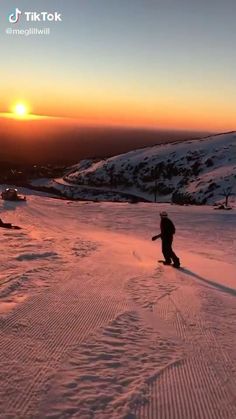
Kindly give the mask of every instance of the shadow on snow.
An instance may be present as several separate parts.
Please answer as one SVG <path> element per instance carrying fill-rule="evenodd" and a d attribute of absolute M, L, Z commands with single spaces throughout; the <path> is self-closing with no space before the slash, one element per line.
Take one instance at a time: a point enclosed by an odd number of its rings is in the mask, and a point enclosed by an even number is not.
<path fill-rule="evenodd" d="M 236 290 L 228 287 L 224 285 L 205 278 L 185 268 L 182 268 L 181 271 L 187 275 L 192 276 L 192 277 L 201 281 L 218 289 L 223 292 L 228 293 L 232 295 L 236 296 Z"/>

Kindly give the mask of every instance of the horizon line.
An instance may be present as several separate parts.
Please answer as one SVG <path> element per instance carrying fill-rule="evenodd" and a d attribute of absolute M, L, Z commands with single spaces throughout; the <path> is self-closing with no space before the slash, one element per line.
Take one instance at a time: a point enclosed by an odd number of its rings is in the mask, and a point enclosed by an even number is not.
<path fill-rule="evenodd" d="M 11 119 L 17 122 L 27 122 L 41 120 L 64 122 L 72 122 L 78 125 L 88 127 L 123 129 L 145 130 L 150 131 L 160 131 L 183 132 L 209 133 L 210 134 L 216 132 L 210 129 L 204 129 L 184 127 L 168 127 L 158 126 L 142 125 L 122 123 L 102 122 L 92 120 L 88 121 L 82 120 L 78 118 L 65 116 L 45 115 L 33 114 L 29 114 L 22 116 L 18 116 L 13 113 L 9 112 L 0 112 L 0 118 Z"/>

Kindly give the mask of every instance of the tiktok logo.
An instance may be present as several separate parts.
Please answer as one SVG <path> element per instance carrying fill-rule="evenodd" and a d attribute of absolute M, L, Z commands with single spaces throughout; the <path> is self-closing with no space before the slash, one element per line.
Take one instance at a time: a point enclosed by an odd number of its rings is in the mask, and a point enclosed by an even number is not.
<path fill-rule="evenodd" d="M 22 14 L 22 18 L 28 22 L 62 22 L 62 14 L 58 12 L 47 12 L 45 11 L 41 12 L 37 12 L 29 11 L 23 12 L 17 8 L 16 7 L 15 11 L 8 16 L 8 19 L 10 23 L 15 24 L 18 22 Z"/>
<path fill-rule="evenodd" d="M 9 22 L 14 24 L 18 22 L 20 17 L 22 13 L 17 7 L 15 10 L 15 12 L 13 12 L 13 13 L 9 15 Z"/>

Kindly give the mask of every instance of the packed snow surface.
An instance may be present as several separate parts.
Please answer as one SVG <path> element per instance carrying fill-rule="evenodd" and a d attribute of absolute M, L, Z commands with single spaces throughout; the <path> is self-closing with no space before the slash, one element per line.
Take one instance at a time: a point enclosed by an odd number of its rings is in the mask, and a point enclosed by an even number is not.
<path fill-rule="evenodd" d="M 144 418 L 171 419 L 232 419 L 236 417 L 236 239 L 236 211 L 220 212 L 208 207 L 182 207 L 166 204 L 141 203 L 134 205 L 123 203 L 70 202 L 28 194 L 26 203 L 0 203 L 1 220 L 22 226 L 22 230 L 1 230 L 0 297 L 0 326 L 1 330 L 0 353 L 0 419 L 17 418 L 140 419 Z M 160 241 L 152 242 L 151 237 L 159 232 L 159 213 L 166 209 L 176 226 L 174 247 L 183 267 L 179 270 L 157 263 L 162 258 Z"/>

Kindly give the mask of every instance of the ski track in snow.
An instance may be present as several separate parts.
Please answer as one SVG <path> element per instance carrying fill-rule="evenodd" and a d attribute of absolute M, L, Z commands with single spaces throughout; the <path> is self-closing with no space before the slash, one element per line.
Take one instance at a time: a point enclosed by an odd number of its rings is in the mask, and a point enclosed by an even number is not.
<path fill-rule="evenodd" d="M 145 204 L 132 208 L 128 205 L 74 203 L 68 207 L 66 202 L 34 197 L 30 197 L 26 205 L 4 213 L 4 219 L 11 216 L 10 221 L 27 228 L 18 232 L 4 231 L 0 238 L 2 249 L 0 273 L 0 326 L 1 330 L 0 353 L 0 405 L 1 419 L 24 418 L 135 419 L 234 419 L 236 415 L 236 382 L 235 325 L 236 313 L 234 289 L 223 283 L 207 283 L 188 272 L 158 265 L 154 271 L 157 248 L 147 242 L 144 231 L 156 218 L 155 210 Z M 208 218 L 208 226 L 212 223 L 213 235 L 217 233 L 216 215 L 206 214 L 202 209 L 196 218 L 195 211 L 191 226 Z M 177 243 L 189 246 L 186 226 Z M 189 208 L 180 210 L 179 223 L 187 217 L 191 220 Z M 233 233 L 230 226 L 222 239 L 228 244 Z M 204 235 L 201 229 L 194 239 L 196 245 L 199 235 L 201 244 Z M 215 252 L 223 258 L 223 253 L 215 242 Z M 209 250 L 208 231 L 205 240 L 205 253 Z M 195 250 L 199 258 L 202 244 Z M 233 256 L 233 246 L 228 254 Z"/>

